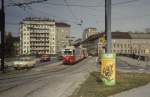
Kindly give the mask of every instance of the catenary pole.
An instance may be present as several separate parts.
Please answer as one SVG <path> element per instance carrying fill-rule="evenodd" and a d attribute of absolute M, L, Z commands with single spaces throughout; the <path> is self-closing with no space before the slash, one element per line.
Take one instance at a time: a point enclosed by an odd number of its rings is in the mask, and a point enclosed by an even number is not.
<path fill-rule="evenodd" d="M 1 30 L 1 70 L 4 74 L 5 70 L 4 63 L 5 49 L 5 42 L 4 44 L 5 40 L 4 42 L 5 38 L 5 17 L 4 4 L 4 0 L 1 0 L 1 24 L 0 22 Z"/>
<path fill-rule="evenodd" d="M 112 39 L 111 32 L 111 0 L 105 0 L 105 32 L 107 43 L 106 51 L 107 53 L 111 53 L 112 41 L 111 37 Z"/>

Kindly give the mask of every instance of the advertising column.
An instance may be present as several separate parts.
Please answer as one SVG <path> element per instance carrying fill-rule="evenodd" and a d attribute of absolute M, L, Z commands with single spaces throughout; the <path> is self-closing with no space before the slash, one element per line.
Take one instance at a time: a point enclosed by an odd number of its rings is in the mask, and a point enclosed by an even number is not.
<path fill-rule="evenodd" d="M 113 54 L 101 54 L 101 65 L 100 72 L 101 78 L 105 85 L 112 86 L 110 85 L 115 85 L 116 81 L 116 54 L 112 53 Z"/>

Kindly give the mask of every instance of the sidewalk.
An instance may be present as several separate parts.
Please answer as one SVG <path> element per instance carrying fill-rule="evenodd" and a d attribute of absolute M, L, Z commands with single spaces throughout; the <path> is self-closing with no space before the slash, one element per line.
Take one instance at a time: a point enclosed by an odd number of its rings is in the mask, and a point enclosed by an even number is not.
<path fill-rule="evenodd" d="M 150 97 L 150 83 L 144 86 L 140 86 L 142 87 L 132 89 L 118 94 L 110 96 L 108 97 Z"/>
<path fill-rule="evenodd" d="M 122 61 L 123 61 L 128 64 L 130 65 L 139 66 L 143 67 L 150 66 L 150 61 L 147 62 L 143 61 L 139 60 L 141 61 L 139 61 L 135 59 L 123 56 L 118 56 L 117 58 Z"/>

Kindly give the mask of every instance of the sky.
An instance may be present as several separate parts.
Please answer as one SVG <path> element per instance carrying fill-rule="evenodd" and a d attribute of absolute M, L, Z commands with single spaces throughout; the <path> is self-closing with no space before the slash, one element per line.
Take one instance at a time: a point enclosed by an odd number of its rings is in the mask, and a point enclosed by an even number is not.
<path fill-rule="evenodd" d="M 77 38 L 82 38 L 82 34 L 84 29 L 88 27 L 96 27 L 98 31 L 99 32 L 104 31 L 105 27 L 105 7 L 104 9 L 105 0 L 49 0 L 45 2 L 31 5 L 23 7 L 13 6 L 7 6 L 15 3 L 19 3 L 24 2 L 35 1 L 37 0 L 4 0 L 5 2 L 6 25 L 6 31 L 8 32 L 12 32 L 13 36 L 18 36 L 20 32 L 19 31 L 19 22 L 20 22 L 26 17 L 37 17 L 54 19 L 59 22 L 65 22 L 71 25 L 71 36 L 73 36 Z M 112 0 L 112 13 L 111 17 L 112 21 L 111 27 L 113 32 L 114 31 L 118 30 L 121 31 L 144 31 L 146 27 L 147 28 L 150 28 L 150 0 Z M 77 25 L 83 21 L 81 26 Z"/>

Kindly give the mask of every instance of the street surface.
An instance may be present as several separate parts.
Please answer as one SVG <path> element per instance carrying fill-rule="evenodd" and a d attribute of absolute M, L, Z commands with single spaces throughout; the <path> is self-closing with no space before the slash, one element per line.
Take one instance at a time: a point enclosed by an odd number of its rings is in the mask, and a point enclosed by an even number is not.
<path fill-rule="evenodd" d="M 88 57 L 88 58 L 81 61 L 81 62 L 71 66 L 69 65 L 54 64 L 50 65 L 41 66 L 37 68 L 32 69 L 32 70 L 25 73 L 20 74 L 16 75 L 10 75 L 7 77 L 0 77 L 0 97 L 66 97 L 72 94 L 77 87 L 88 77 L 89 72 L 96 70 L 96 67 L 95 62 L 96 58 L 92 57 Z"/>
<path fill-rule="evenodd" d="M 62 65 L 61 62 L 57 62 L 52 64 L 42 65 L 40 65 L 33 69 L 28 71 L 20 71 L 20 73 L 14 74 L 5 75 L 0 76 L 0 97 L 67 97 L 70 95 L 79 88 L 80 84 L 84 82 L 88 76 L 90 72 L 95 71 L 99 71 L 99 70 L 96 64 L 96 57 L 90 57 L 89 55 L 89 57 L 76 64 L 72 65 Z M 117 69 L 122 71 L 137 72 L 150 72 L 150 68 L 149 67 L 147 68 L 134 65 L 127 64 L 126 62 L 121 60 L 118 57 L 117 60 Z"/>
<path fill-rule="evenodd" d="M 37 61 L 35 67 L 43 66 L 46 65 L 54 63 L 61 61 L 56 58 L 58 57 L 51 57 L 51 61 L 45 62 L 40 62 L 40 58 L 36 58 Z M 13 61 L 17 60 L 17 58 L 12 58 L 8 59 L 5 59 L 5 66 L 7 67 L 5 71 L 10 72 L 14 71 L 14 68 L 12 67 Z M 0 65 L 1 67 L 1 63 Z"/>

